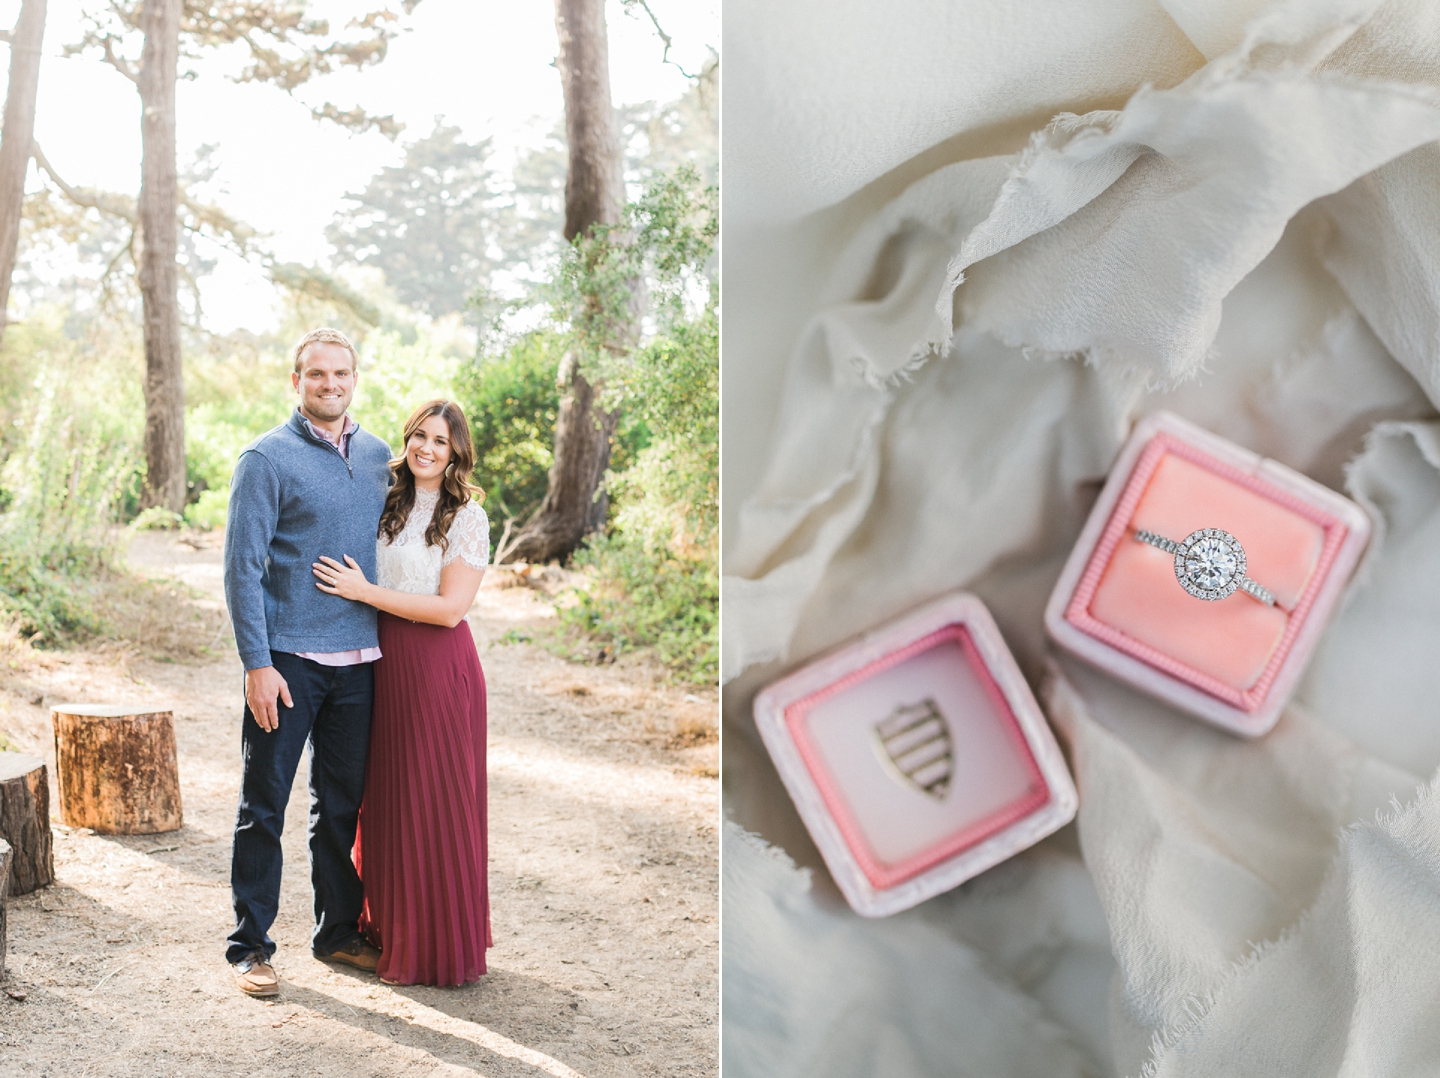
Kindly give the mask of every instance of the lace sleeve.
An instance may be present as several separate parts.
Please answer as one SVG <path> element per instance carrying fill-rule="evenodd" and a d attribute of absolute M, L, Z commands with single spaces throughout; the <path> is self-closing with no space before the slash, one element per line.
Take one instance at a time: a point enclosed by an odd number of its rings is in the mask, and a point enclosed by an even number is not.
<path fill-rule="evenodd" d="M 488 564 L 490 551 L 488 518 L 478 502 L 471 501 L 461 508 L 452 522 L 447 535 L 448 546 L 442 560 L 442 566 L 447 565 L 461 557 L 466 564 L 475 569 L 484 569 Z"/>

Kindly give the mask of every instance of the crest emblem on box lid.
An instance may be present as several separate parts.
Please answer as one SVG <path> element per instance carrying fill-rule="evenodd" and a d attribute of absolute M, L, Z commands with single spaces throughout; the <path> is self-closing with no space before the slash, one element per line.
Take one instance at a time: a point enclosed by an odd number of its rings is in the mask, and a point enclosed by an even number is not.
<path fill-rule="evenodd" d="M 936 800 L 943 801 L 948 794 L 952 775 L 952 745 L 949 727 L 933 699 L 928 698 L 914 704 L 902 705 L 873 727 L 877 752 L 892 777 Z"/>

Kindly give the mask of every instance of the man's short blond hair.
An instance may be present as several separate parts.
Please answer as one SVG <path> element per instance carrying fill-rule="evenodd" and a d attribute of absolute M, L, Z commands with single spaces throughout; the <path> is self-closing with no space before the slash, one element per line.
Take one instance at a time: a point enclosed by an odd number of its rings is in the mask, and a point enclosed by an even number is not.
<path fill-rule="evenodd" d="M 294 351 L 294 372 L 299 375 L 302 370 L 302 359 L 305 351 L 311 344 L 318 343 L 335 344 L 345 348 L 352 356 L 352 369 L 358 370 L 358 355 L 353 345 L 343 332 L 334 328 L 322 327 L 313 330 L 304 335 L 296 345 Z"/>

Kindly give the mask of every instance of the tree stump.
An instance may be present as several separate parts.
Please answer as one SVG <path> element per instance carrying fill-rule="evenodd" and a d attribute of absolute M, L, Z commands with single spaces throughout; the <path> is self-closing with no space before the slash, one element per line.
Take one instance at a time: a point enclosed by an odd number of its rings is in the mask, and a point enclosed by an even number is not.
<path fill-rule="evenodd" d="M 0 752 L 0 837 L 11 847 L 10 895 L 22 895 L 52 883 L 54 879 L 53 855 L 49 811 L 49 790 L 46 764 L 40 757 L 19 752 Z"/>
<path fill-rule="evenodd" d="M 9 893 L 8 886 L 13 853 L 9 844 L 0 838 L 0 985 L 6 980 L 5 962 L 8 951 L 7 921 L 6 910 Z"/>
<path fill-rule="evenodd" d="M 66 826 L 90 828 L 97 832 L 126 834 L 167 832 L 179 829 L 183 825 L 175 740 L 171 711 L 138 712 L 121 706 L 74 704 L 59 704 L 52 707 L 61 816 Z"/>

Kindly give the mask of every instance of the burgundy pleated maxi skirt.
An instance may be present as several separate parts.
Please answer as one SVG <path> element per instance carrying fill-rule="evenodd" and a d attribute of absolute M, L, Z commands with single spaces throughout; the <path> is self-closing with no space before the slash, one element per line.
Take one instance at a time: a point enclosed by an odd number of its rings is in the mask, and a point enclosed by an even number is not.
<path fill-rule="evenodd" d="M 492 944 L 487 883 L 486 751 L 486 694 L 484 678 L 468 623 L 451 628 L 416 623 L 381 612 L 379 616 L 379 642 L 383 657 L 375 663 L 375 695 L 366 783 L 354 856 L 366 897 L 359 927 L 383 953 L 376 973 L 385 980 L 405 984 L 460 985 L 486 973 L 485 950 Z"/>

